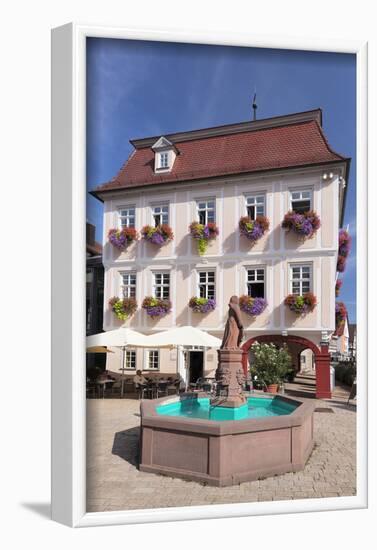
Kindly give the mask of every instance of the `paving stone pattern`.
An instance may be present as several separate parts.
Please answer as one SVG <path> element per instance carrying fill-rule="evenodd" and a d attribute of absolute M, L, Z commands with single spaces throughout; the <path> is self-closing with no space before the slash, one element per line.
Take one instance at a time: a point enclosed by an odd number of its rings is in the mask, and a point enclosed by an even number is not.
<path fill-rule="evenodd" d="M 315 448 L 303 471 L 276 476 L 225 488 L 210 487 L 199 483 L 141 472 L 137 469 L 139 446 L 139 401 L 135 399 L 91 399 L 87 401 L 87 512 L 94 512 L 214 504 L 347 496 L 356 495 L 356 414 L 355 401 L 349 407 L 343 394 L 332 400 L 318 401 L 317 407 L 333 408 L 334 414 L 315 412 Z"/>

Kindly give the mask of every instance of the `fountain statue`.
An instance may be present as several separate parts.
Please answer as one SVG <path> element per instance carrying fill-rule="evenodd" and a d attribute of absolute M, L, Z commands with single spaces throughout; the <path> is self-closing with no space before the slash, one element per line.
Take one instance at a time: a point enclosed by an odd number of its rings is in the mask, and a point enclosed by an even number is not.
<path fill-rule="evenodd" d="M 225 327 L 224 334 L 221 346 L 218 352 L 218 366 L 216 372 L 216 379 L 218 383 L 217 395 L 212 404 L 235 408 L 243 405 L 247 402 L 243 392 L 243 386 L 245 382 L 245 377 L 242 365 L 242 358 L 243 352 L 240 346 L 243 336 L 243 327 L 241 319 L 241 313 L 239 305 L 239 300 L 237 296 L 231 296 L 229 304 L 228 318 Z"/>

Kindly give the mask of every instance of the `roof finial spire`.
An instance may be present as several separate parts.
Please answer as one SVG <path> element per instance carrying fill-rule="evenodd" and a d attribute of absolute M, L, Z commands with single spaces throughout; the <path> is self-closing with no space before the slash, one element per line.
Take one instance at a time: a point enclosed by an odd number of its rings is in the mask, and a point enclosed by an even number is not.
<path fill-rule="evenodd" d="M 253 121 L 257 120 L 256 119 L 256 114 L 258 106 L 257 107 L 256 98 L 256 86 L 254 89 L 254 93 L 252 105 L 253 111 Z"/>

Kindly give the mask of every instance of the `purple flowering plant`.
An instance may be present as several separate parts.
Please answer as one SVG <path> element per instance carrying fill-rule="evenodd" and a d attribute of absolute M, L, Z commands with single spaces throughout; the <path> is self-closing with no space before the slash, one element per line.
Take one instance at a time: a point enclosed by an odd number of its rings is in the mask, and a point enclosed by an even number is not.
<path fill-rule="evenodd" d="M 219 233 L 219 230 L 214 222 L 210 222 L 205 225 L 198 222 L 192 222 L 189 227 L 189 230 L 192 237 L 197 240 L 197 246 L 199 255 L 204 255 L 207 249 L 208 243 L 211 240 L 215 239 Z"/>
<path fill-rule="evenodd" d="M 150 317 L 155 318 L 162 317 L 166 315 L 171 311 L 172 305 L 169 299 L 163 299 L 150 296 L 143 299 L 142 307 Z"/>
<path fill-rule="evenodd" d="M 198 313 L 202 313 L 204 314 L 214 310 L 216 307 L 216 303 L 215 299 L 211 298 L 192 297 L 189 301 L 189 306 L 194 312 Z"/>
<path fill-rule="evenodd" d="M 302 214 L 297 213 L 293 211 L 289 211 L 285 216 L 282 223 L 282 227 L 288 231 L 292 231 L 304 239 L 312 238 L 319 228 L 321 224 L 319 216 L 315 212 L 311 210 L 306 212 Z"/>
<path fill-rule="evenodd" d="M 162 224 L 155 227 L 148 225 L 144 226 L 141 231 L 142 238 L 151 243 L 157 246 L 161 246 L 168 242 L 173 240 L 174 236 L 172 230 L 168 224 Z"/>
<path fill-rule="evenodd" d="M 128 227 L 124 227 L 121 229 L 110 229 L 108 235 L 109 242 L 115 247 L 120 250 L 124 250 L 129 244 L 138 239 L 138 233 L 135 228 Z"/>
<path fill-rule="evenodd" d="M 246 295 L 242 295 L 239 299 L 239 303 L 241 311 L 242 311 L 249 315 L 254 317 L 260 315 L 266 308 L 268 304 L 267 300 L 263 298 L 259 297 L 253 297 Z"/>
<path fill-rule="evenodd" d="M 249 216 L 245 216 L 240 218 L 239 224 L 240 234 L 246 237 L 249 241 L 255 242 L 260 239 L 269 228 L 269 220 L 264 216 L 257 216 L 255 220 L 252 220 Z"/>

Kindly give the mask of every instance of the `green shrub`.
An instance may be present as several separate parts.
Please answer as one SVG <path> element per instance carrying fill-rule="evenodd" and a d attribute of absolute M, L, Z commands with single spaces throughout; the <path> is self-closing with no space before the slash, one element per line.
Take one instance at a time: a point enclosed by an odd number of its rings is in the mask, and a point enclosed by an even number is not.
<path fill-rule="evenodd" d="M 352 361 L 344 361 L 338 363 L 335 367 L 335 376 L 336 380 L 348 386 L 352 386 L 352 384 L 356 376 L 356 364 Z"/>
<path fill-rule="evenodd" d="M 257 381 L 262 381 L 267 385 L 274 384 L 278 384 L 282 382 L 292 370 L 292 359 L 286 346 L 279 348 L 272 343 L 266 344 L 256 342 L 252 345 L 253 361 L 250 370 L 252 378 L 257 377 Z"/>

